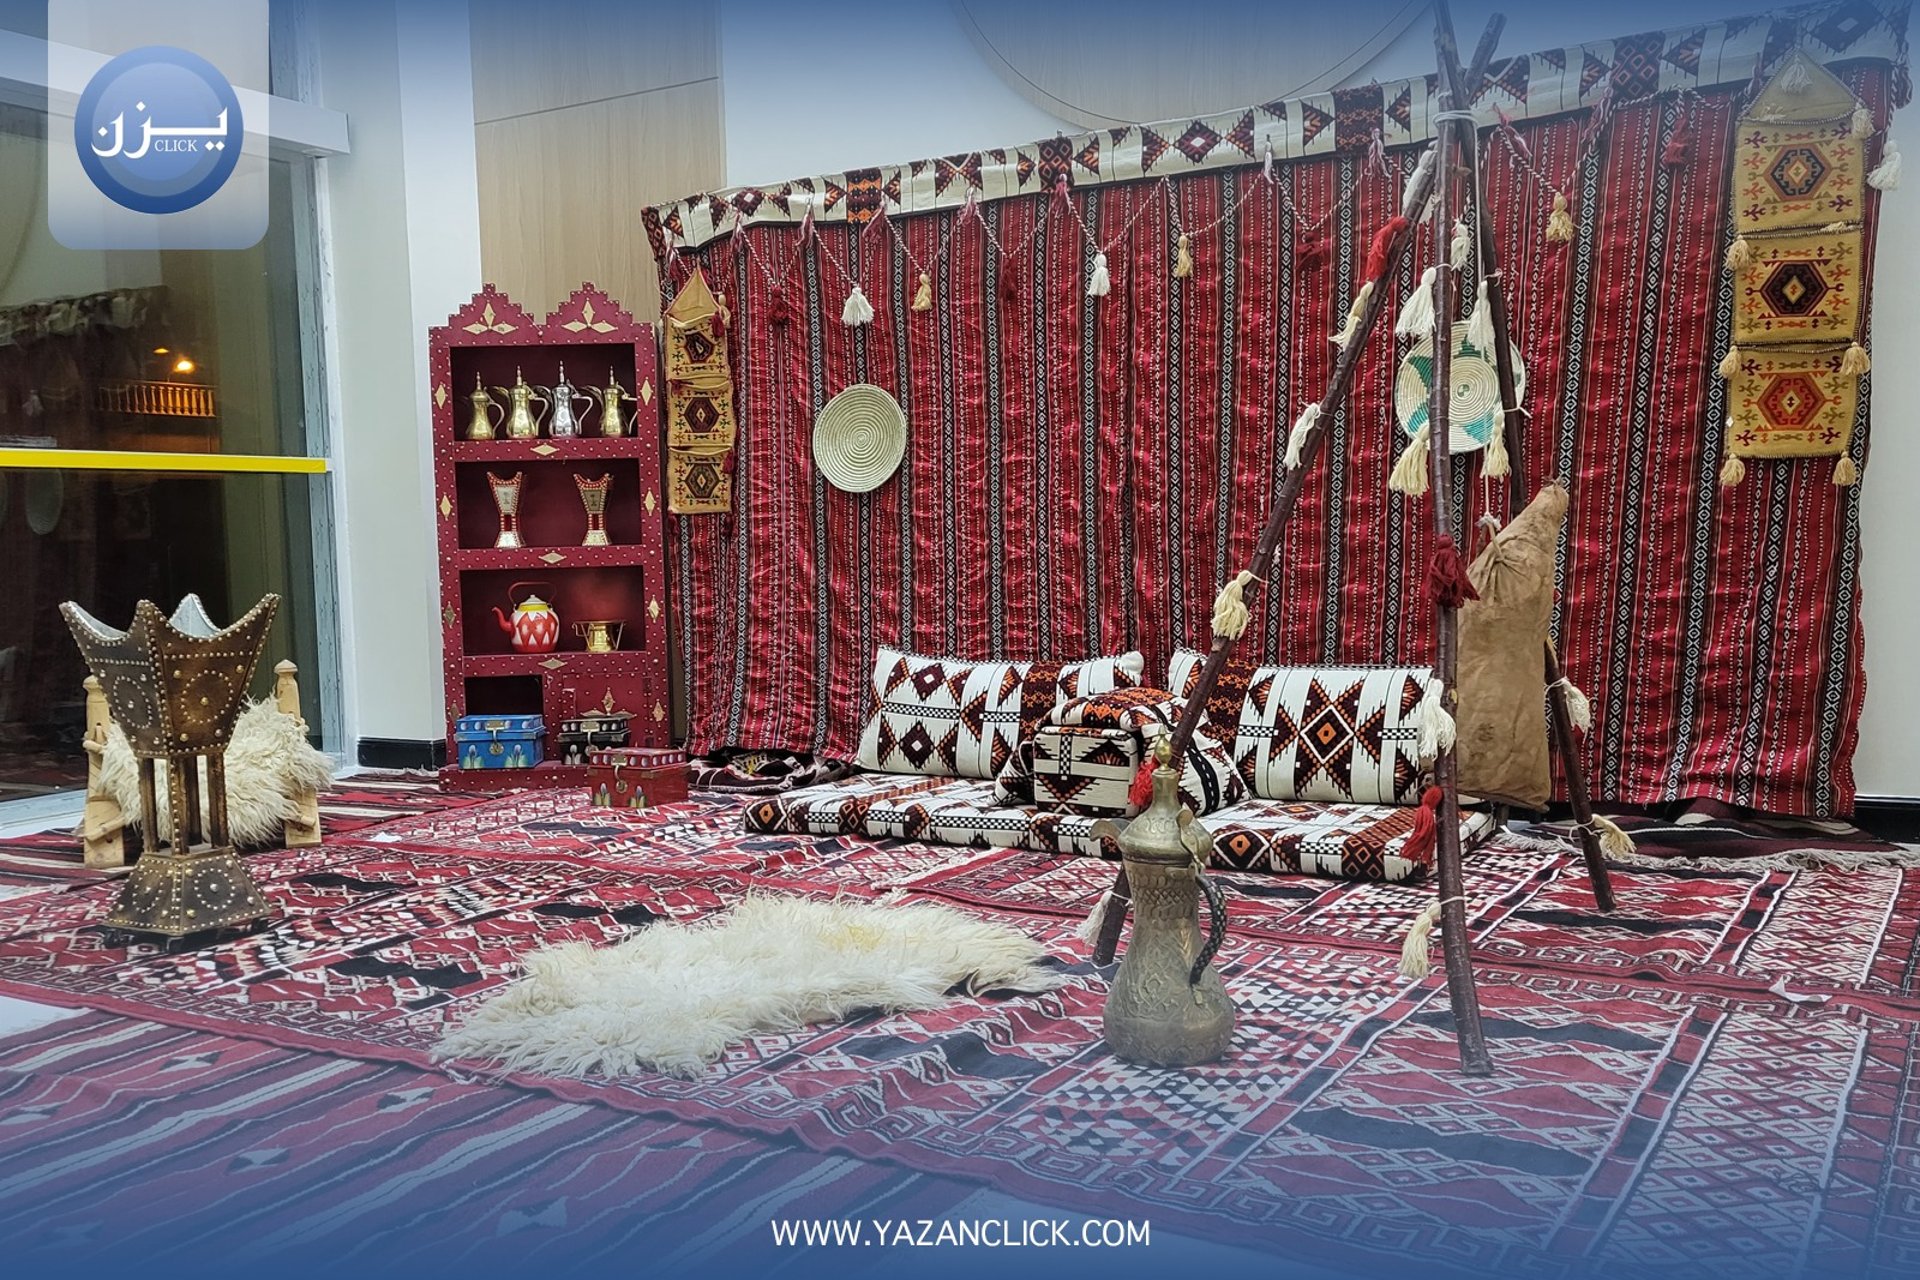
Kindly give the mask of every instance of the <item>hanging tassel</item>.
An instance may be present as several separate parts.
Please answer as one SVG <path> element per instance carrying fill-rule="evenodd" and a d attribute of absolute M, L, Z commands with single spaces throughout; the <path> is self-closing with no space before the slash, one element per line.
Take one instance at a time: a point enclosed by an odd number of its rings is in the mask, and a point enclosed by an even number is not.
<path fill-rule="evenodd" d="M 1097 251 L 1094 257 L 1092 269 L 1087 290 L 1087 297 L 1103 297 L 1109 294 L 1111 286 L 1106 253 Z"/>
<path fill-rule="evenodd" d="M 1358 335 L 1362 313 L 1374 289 L 1374 284 L 1372 279 L 1363 284 L 1353 300 L 1341 331 L 1331 337 L 1332 341 L 1344 350 Z"/>
<path fill-rule="evenodd" d="M 924 271 L 919 274 L 916 291 L 911 304 L 911 310 L 918 312 L 924 312 L 932 309 L 932 295 L 930 274 Z"/>
<path fill-rule="evenodd" d="M 1505 439 L 1505 421 L 1504 416 L 1495 427 L 1488 442 L 1482 475 L 1487 478 L 1496 479 L 1505 478 L 1511 474 L 1511 465 Z"/>
<path fill-rule="evenodd" d="M 1444 699 L 1445 685 L 1436 677 L 1428 680 L 1422 700 L 1417 709 L 1418 749 L 1420 759 L 1423 763 L 1430 762 L 1455 745 L 1457 727 L 1453 717 L 1446 709 Z"/>
<path fill-rule="evenodd" d="M 1472 248 L 1472 234 L 1464 217 L 1454 223 L 1451 235 L 1449 251 L 1449 264 L 1454 271 L 1464 271 L 1471 260 Z"/>
<path fill-rule="evenodd" d="M 1900 184 L 1901 158 L 1896 142 L 1890 136 L 1884 143 L 1881 161 L 1868 176 L 1866 180 L 1869 185 L 1883 192 L 1897 190 Z"/>
<path fill-rule="evenodd" d="M 1176 248 L 1176 258 L 1173 272 L 1174 278 L 1187 278 L 1192 275 L 1193 263 L 1190 251 L 1190 243 L 1188 233 L 1182 232 L 1178 238 Z"/>
<path fill-rule="evenodd" d="M 1394 215 L 1375 232 L 1371 242 L 1362 279 L 1369 284 L 1384 277 L 1387 269 L 1388 259 L 1396 237 L 1410 225 L 1409 219 L 1400 215 Z"/>
<path fill-rule="evenodd" d="M 1832 480 L 1833 485 L 1843 487 L 1852 487 L 1858 482 L 1858 468 L 1850 455 L 1842 454 L 1836 464 Z"/>
<path fill-rule="evenodd" d="M 1873 129 L 1872 114 L 1863 102 L 1856 106 L 1852 113 L 1850 124 L 1850 133 L 1855 140 L 1864 140 L 1871 136 Z"/>
<path fill-rule="evenodd" d="M 1271 184 L 1274 180 L 1273 164 L 1274 158 L 1271 142 L 1267 142 L 1264 149 L 1262 165 L 1262 175 L 1264 180 Z"/>
<path fill-rule="evenodd" d="M 1019 292 L 1018 281 L 1012 258 L 1003 256 L 998 276 L 998 291 L 1002 306 L 1009 311 L 1017 310 L 1019 302 Z"/>
<path fill-rule="evenodd" d="M 1779 83 L 1782 89 L 1789 93 L 1800 94 L 1807 92 L 1811 88 L 1813 83 L 1811 75 L 1803 61 L 1796 59 L 1780 74 Z"/>
<path fill-rule="evenodd" d="M 1592 712 L 1590 699 L 1564 675 L 1549 688 L 1560 688 L 1570 725 L 1583 734 L 1592 732 Z"/>
<path fill-rule="evenodd" d="M 1741 352 L 1737 345 L 1731 345 L 1718 366 L 1718 373 L 1724 379 L 1731 379 L 1738 370 L 1741 359 Z"/>
<path fill-rule="evenodd" d="M 1427 580 L 1430 598 L 1438 605 L 1456 609 L 1468 601 L 1479 599 L 1479 594 L 1468 577 L 1456 543 L 1450 534 L 1441 534 L 1437 539 L 1429 561 Z"/>
<path fill-rule="evenodd" d="M 1416 864 L 1430 863 L 1437 843 L 1438 811 L 1444 797 L 1443 791 L 1438 786 L 1429 786 L 1425 790 L 1414 815 L 1413 826 L 1400 852 L 1403 858 Z M 1436 921 L 1439 913 L 1439 906 L 1436 902 L 1431 909 Z M 1420 947 L 1420 958 L 1424 963 L 1425 949 L 1424 944 Z M 1434 925 L 1430 921 L 1427 928 L 1429 933 Z M 1403 950 L 1403 965 L 1407 961 Z"/>
<path fill-rule="evenodd" d="M 1438 149 L 1436 144 L 1429 144 L 1419 157 L 1415 169 L 1408 179 L 1403 191 L 1401 213 L 1410 218 L 1415 218 L 1419 212 L 1410 207 L 1415 189 L 1434 168 Z"/>
<path fill-rule="evenodd" d="M 868 324 L 873 320 L 875 314 L 871 305 L 866 298 L 859 284 L 854 284 L 843 308 L 842 319 L 844 326 L 858 326 Z"/>
<path fill-rule="evenodd" d="M 1545 240 L 1550 243 L 1570 243 L 1574 237 L 1574 224 L 1570 213 L 1567 197 L 1562 192 L 1555 192 L 1550 213 L 1545 227 Z"/>
<path fill-rule="evenodd" d="M 1428 267 L 1424 272 L 1419 283 L 1403 303 L 1394 331 L 1399 337 L 1417 339 L 1434 333 L 1435 324 L 1432 296 L 1437 267 Z"/>
<path fill-rule="evenodd" d="M 1294 423 L 1289 433 L 1284 459 L 1284 468 L 1289 471 L 1297 470 L 1303 463 L 1304 446 L 1309 435 L 1319 420 L 1321 409 L 1317 402 L 1306 406 Z"/>
<path fill-rule="evenodd" d="M 1690 161 L 1692 153 L 1692 131 L 1687 119 L 1683 116 L 1677 123 L 1662 152 L 1661 162 L 1663 166 L 1671 168 L 1683 166 Z"/>
<path fill-rule="evenodd" d="M 1729 271 L 1738 271 L 1747 267 L 1752 261 L 1752 247 L 1744 235 L 1738 235 L 1727 250 L 1724 261 L 1725 268 Z"/>
<path fill-rule="evenodd" d="M 1737 486 L 1744 480 L 1746 472 L 1745 464 L 1739 456 L 1730 452 L 1720 471 L 1718 479 L 1721 487 Z"/>
<path fill-rule="evenodd" d="M 1411 496 L 1424 495 L 1428 490 L 1428 480 L 1430 440 L 1430 427 L 1424 423 L 1403 451 L 1390 474 L 1388 489 Z"/>
<path fill-rule="evenodd" d="M 1142 761 L 1129 785 L 1128 792 L 1128 801 L 1131 806 L 1138 808 L 1144 808 L 1152 801 L 1153 777 L 1157 764 L 1155 756 L 1149 751 Z"/>
<path fill-rule="evenodd" d="M 770 295 L 767 311 L 769 323 L 777 327 L 784 327 L 790 319 L 791 313 L 785 290 L 775 286 Z"/>
<path fill-rule="evenodd" d="M 1243 635 L 1250 620 L 1250 612 L 1243 600 L 1244 588 L 1255 579 L 1251 570 L 1242 570 L 1222 588 L 1216 597 L 1212 614 L 1212 631 L 1216 637 L 1237 641 Z"/>
<path fill-rule="evenodd" d="M 1324 265 L 1329 255 L 1328 240 L 1324 228 L 1316 228 L 1303 234 L 1297 252 L 1297 256 L 1303 270 L 1310 270 Z"/>
<path fill-rule="evenodd" d="M 1618 859 L 1629 857 L 1635 852 L 1635 843 L 1629 835 L 1613 821 L 1596 813 L 1592 820 L 1592 827 L 1599 840 L 1602 855 L 1607 858 Z"/>
<path fill-rule="evenodd" d="M 1840 371 L 1843 375 L 1859 376 L 1868 373 L 1871 369 L 1871 362 L 1868 352 L 1858 341 L 1851 343 L 1841 360 Z"/>
<path fill-rule="evenodd" d="M 1423 909 L 1415 918 L 1404 941 L 1399 970 L 1401 976 L 1412 979 L 1424 979 L 1431 971 L 1429 952 L 1431 933 L 1439 921 L 1441 913 L 1440 902 L 1436 900 Z M 1418 831 L 1422 825 L 1422 819 L 1416 814 L 1415 824 Z M 1410 835 L 1408 843 L 1409 851 L 1415 839 Z M 1430 829 L 1434 824 L 1428 819 L 1426 824 Z M 1427 812 L 1422 805 L 1421 813 Z"/>
<path fill-rule="evenodd" d="M 1484 356 L 1491 357 L 1495 344 L 1494 330 L 1488 293 L 1488 282 L 1483 278 L 1478 287 L 1475 305 L 1470 315 L 1466 336 L 1468 344 Z"/>

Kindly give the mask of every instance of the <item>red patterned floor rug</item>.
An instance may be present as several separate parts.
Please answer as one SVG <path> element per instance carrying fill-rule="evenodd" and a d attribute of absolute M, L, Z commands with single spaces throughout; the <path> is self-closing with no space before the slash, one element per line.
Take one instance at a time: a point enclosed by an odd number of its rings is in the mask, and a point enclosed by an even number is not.
<path fill-rule="evenodd" d="M 1506 837 L 1471 858 L 1467 886 L 1495 1077 L 1460 1075 L 1443 983 L 1397 976 L 1399 942 L 1431 887 L 1230 875 L 1233 927 L 1221 968 L 1241 1013 L 1234 1051 L 1224 1062 L 1179 1073 L 1118 1063 L 1099 1039 L 1104 979 L 1073 932 L 1111 872 L 1093 860 L 742 832 L 734 806 L 707 802 L 643 815 L 585 808 L 578 793 L 530 793 L 352 832 L 318 849 L 263 855 L 250 864 L 288 916 L 267 932 L 187 954 L 113 946 L 93 928 L 114 886 L 81 886 L 0 903 L 0 991 L 374 1060 L 423 1066 L 445 1022 L 510 979 L 528 949 L 568 939 L 612 942 L 658 918 L 697 919 L 752 891 L 932 897 L 1013 923 L 1044 939 L 1070 980 L 1043 997 L 959 999 L 937 1012 L 873 1017 L 739 1044 L 701 1080 L 533 1081 L 561 1098 L 798 1139 L 811 1147 L 994 1184 L 1010 1194 L 1345 1268 L 1418 1257 L 1426 1270 L 1537 1275 L 1677 1269 L 1704 1275 L 1911 1274 L 1920 1258 L 1920 946 L 1920 871 L 1890 866 L 1848 873 L 1629 866 L 1617 869 L 1618 911 L 1597 916 L 1576 855 Z"/>
<path fill-rule="evenodd" d="M 724 1269 L 765 1258 L 771 1218 L 917 1219 L 946 1214 L 978 1191 L 974 1186 L 720 1129 L 561 1100 L 543 1092 L 452 1081 L 440 1072 L 309 1052 L 102 1014 L 88 1014 L 0 1042 L 0 1236 L 16 1275 L 92 1271 L 110 1260 L 138 1260 L 140 1274 L 167 1274 L 213 1257 L 234 1269 L 317 1255 L 356 1275 L 525 1272 L 561 1257 L 581 1268 L 644 1256 L 668 1270 Z"/>

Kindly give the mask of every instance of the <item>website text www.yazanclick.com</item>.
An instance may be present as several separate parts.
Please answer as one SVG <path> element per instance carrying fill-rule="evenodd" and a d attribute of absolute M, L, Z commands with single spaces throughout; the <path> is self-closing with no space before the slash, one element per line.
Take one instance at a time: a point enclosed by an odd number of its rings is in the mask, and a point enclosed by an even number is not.
<path fill-rule="evenodd" d="M 970 1247 L 997 1248 L 1118 1248 L 1150 1246 L 1149 1221 L 991 1218 L 974 1220 L 804 1219 L 773 1219 L 770 1223 L 776 1247 Z"/>

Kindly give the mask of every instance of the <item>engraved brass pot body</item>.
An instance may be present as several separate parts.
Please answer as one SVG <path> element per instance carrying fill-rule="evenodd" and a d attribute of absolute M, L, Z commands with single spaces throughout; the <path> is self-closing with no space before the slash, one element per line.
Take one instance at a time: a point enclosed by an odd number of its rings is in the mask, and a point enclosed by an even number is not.
<path fill-rule="evenodd" d="M 1211 960 L 1225 933 L 1224 900 L 1202 871 L 1211 845 L 1210 835 L 1178 799 L 1178 774 L 1164 766 L 1154 771 L 1152 804 L 1128 825 L 1118 839 L 1132 892 L 1133 930 L 1110 989 L 1103 1015 L 1104 1035 L 1116 1055 L 1131 1062 L 1170 1067 L 1198 1065 L 1224 1056 L 1232 1039 L 1236 1011 Z M 1204 893 L 1211 909 L 1210 935 L 1203 939 L 1197 920 L 1199 900 Z"/>

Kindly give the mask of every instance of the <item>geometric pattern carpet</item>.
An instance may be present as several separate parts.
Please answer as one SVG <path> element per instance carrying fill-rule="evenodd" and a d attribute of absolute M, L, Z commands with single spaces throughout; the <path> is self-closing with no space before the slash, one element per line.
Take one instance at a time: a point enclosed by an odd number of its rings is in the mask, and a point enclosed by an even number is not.
<path fill-rule="evenodd" d="M 961 998 L 934 1012 L 869 1017 L 736 1044 L 699 1079 L 508 1080 L 566 1100 L 770 1137 L 996 1187 L 1044 1205 L 1151 1220 L 1160 1227 L 1335 1267 L 1391 1266 L 1408 1258 L 1481 1274 L 1651 1271 L 1750 1277 L 1805 1271 L 1896 1276 L 1920 1271 L 1920 871 L 1619 866 L 1616 912 L 1596 915 L 1577 854 L 1504 835 L 1468 859 L 1466 890 L 1494 1077 L 1460 1075 L 1442 980 L 1398 977 L 1399 941 L 1432 887 L 1223 873 L 1233 926 L 1219 966 L 1240 1013 L 1233 1050 L 1221 1063 L 1174 1073 L 1115 1060 L 1099 1037 L 1104 975 L 1073 932 L 1112 874 L 1094 859 L 741 831 L 738 803 L 705 799 L 651 814 L 589 809 L 578 791 L 514 795 L 347 832 L 316 848 L 252 856 L 248 866 L 286 915 L 267 931 L 186 954 L 113 946 L 93 927 L 119 886 L 81 883 L 0 903 L 0 992 L 279 1046 L 420 1069 L 447 1022 L 515 977 L 518 956 L 560 941 L 614 942 L 660 918 L 699 919 L 757 892 L 870 897 L 897 890 L 1011 924 L 1042 940 L 1065 982 L 1043 996 Z"/>

